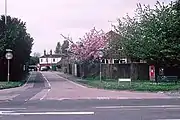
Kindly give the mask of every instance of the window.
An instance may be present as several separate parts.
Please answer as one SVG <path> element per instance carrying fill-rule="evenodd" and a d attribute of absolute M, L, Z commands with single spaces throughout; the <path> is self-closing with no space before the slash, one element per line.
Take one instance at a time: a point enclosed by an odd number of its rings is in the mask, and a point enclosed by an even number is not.
<path fill-rule="evenodd" d="M 126 61 L 124 60 L 120 60 L 120 63 L 126 63 Z"/>
<path fill-rule="evenodd" d="M 43 59 L 41 59 L 41 62 L 43 62 Z"/>
<path fill-rule="evenodd" d="M 46 62 L 48 62 L 48 58 L 46 58 Z"/>
<path fill-rule="evenodd" d="M 117 50 L 123 50 L 125 48 L 121 47 Z"/>
<path fill-rule="evenodd" d="M 53 62 L 55 62 L 55 58 L 53 58 Z"/>
<path fill-rule="evenodd" d="M 114 64 L 118 64 L 119 62 L 119 60 L 114 60 Z"/>
<path fill-rule="evenodd" d="M 102 61 L 101 59 L 101 63 L 105 63 L 105 62 L 104 58 Z"/>
<path fill-rule="evenodd" d="M 124 63 L 122 64 L 127 63 L 127 59 L 125 58 L 123 59 L 122 60 L 121 58 L 120 63 Z"/>
<path fill-rule="evenodd" d="M 102 62 L 102 63 L 107 64 L 108 64 L 108 60 L 107 59 L 103 59 Z"/>
<path fill-rule="evenodd" d="M 106 64 L 108 64 L 109 63 L 107 59 L 106 60 Z"/>

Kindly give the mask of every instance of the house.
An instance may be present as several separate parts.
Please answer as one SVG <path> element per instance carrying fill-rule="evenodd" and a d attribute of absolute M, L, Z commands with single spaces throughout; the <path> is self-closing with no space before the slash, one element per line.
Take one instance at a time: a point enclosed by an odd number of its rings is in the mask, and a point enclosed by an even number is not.
<path fill-rule="evenodd" d="M 52 50 L 51 50 L 49 55 L 48 53 L 47 55 L 46 50 L 44 50 L 44 55 L 39 58 L 39 65 L 40 69 L 44 67 L 49 67 L 47 68 L 53 69 L 53 66 L 57 66 L 55 65 L 60 61 L 61 61 L 63 55 L 61 54 L 52 54 Z"/>
<path fill-rule="evenodd" d="M 115 32 L 111 30 L 112 31 L 110 31 L 107 33 L 106 34 L 108 37 L 108 41 L 106 45 L 105 47 L 104 45 L 104 51 L 103 49 L 104 55 L 102 61 L 102 63 L 107 64 L 114 64 L 129 63 L 130 61 L 130 60 L 125 54 L 123 47 L 122 38 L 120 35 Z M 122 46 L 119 45 L 121 45 L 122 43 Z"/>
<path fill-rule="evenodd" d="M 104 51 L 105 54 L 103 58 L 102 62 L 106 64 L 119 64 L 134 63 L 147 63 L 146 61 L 137 59 L 132 59 L 126 55 L 123 45 L 124 43 L 123 39 L 121 35 L 111 30 L 111 31 L 105 34 L 108 36 L 108 40 L 107 45 L 103 48 L 105 48 Z"/>
<path fill-rule="evenodd" d="M 70 73 L 71 74 L 72 73 L 71 64 L 72 64 L 75 62 L 70 59 L 72 54 L 69 50 L 67 53 L 63 54 L 61 60 L 56 64 L 58 68 L 59 71 L 62 71 L 66 73 Z"/>

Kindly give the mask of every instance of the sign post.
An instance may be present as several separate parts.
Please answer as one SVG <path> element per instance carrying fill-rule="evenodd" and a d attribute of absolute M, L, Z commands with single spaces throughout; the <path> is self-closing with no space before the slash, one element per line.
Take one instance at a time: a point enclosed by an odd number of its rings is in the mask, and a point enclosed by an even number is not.
<path fill-rule="evenodd" d="M 13 57 L 13 54 L 11 52 L 13 51 L 10 49 L 6 49 L 6 53 L 7 52 L 5 56 L 8 61 L 8 71 L 7 80 L 9 83 L 10 75 L 10 61 Z"/>
<path fill-rule="evenodd" d="M 102 58 L 104 54 L 100 49 L 99 53 L 100 61 L 100 83 L 102 80 L 102 71 L 101 68 L 102 70 L 101 65 Z"/>

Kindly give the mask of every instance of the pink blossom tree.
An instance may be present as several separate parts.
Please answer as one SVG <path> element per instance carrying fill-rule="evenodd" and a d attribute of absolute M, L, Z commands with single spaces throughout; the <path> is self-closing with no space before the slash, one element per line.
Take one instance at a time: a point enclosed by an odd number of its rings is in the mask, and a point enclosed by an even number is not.
<path fill-rule="evenodd" d="M 108 41 L 108 37 L 102 30 L 98 31 L 94 28 L 93 29 L 89 31 L 91 32 L 86 33 L 84 37 L 79 39 L 81 40 L 77 42 L 75 43 L 74 43 L 71 41 L 70 51 L 73 53 L 72 58 L 79 61 L 83 61 L 91 59 L 97 59 L 98 57 L 99 49 L 104 48 L 106 45 Z"/>

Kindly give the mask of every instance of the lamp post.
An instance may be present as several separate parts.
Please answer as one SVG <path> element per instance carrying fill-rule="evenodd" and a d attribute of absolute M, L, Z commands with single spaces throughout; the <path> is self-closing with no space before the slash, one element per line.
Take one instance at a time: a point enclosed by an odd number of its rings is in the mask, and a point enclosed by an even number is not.
<path fill-rule="evenodd" d="M 101 64 L 102 58 L 104 55 L 103 51 L 101 50 L 103 49 L 99 49 L 99 53 L 100 63 L 100 83 L 102 80 L 102 69 L 101 71 L 102 67 Z"/>
<path fill-rule="evenodd" d="M 13 57 L 12 50 L 10 49 L 6 49 L 6 53 L 7 52 L 5 56 L 8 61 L 8 71 L 7 80 L 9 83 L 10 73 L 10 61 Z"/>

